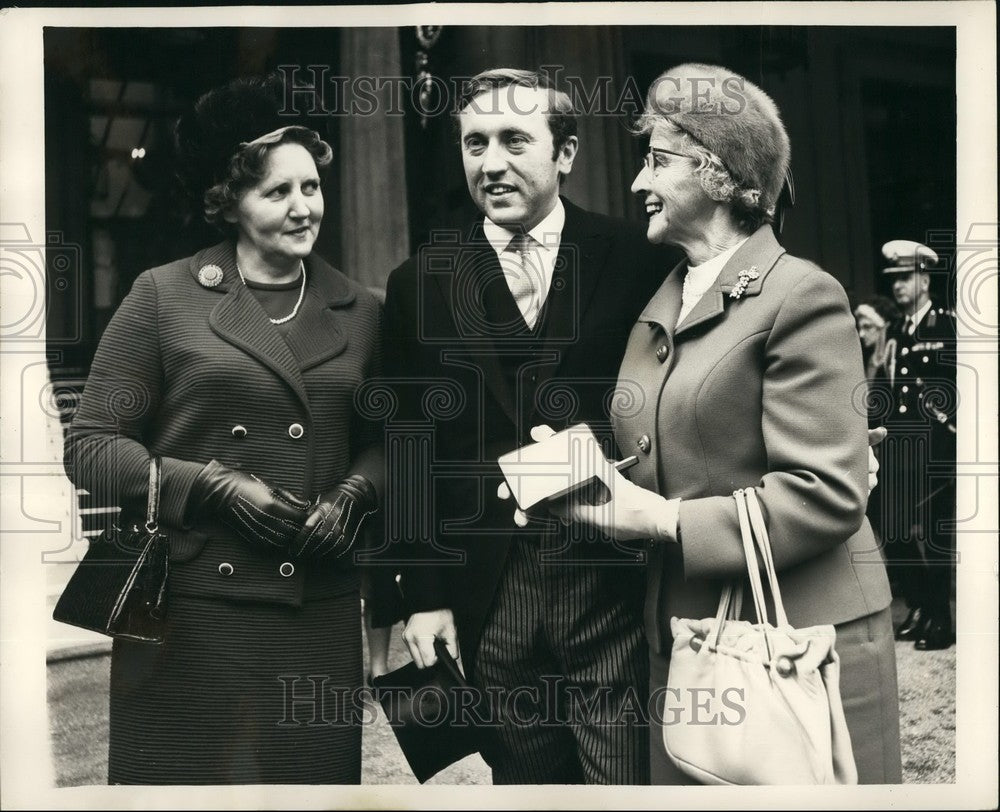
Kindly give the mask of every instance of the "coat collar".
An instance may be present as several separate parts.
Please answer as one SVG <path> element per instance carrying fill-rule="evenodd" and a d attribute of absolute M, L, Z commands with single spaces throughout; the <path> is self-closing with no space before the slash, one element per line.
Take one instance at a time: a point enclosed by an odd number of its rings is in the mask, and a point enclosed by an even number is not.
<path fill-rule="evenodd" d="M 755 269 L 758 275 L 756 279 L 750 280 L 740 298 L 758 295 L 768 274 L 784 251 L 775 238 L 770 225 L 763 225 L 740 247 L 725 265 L 716 280 L 681 323 L 676 323 L 680 311 L 683 280 L 687 265 L 686 261 L 682 261 L 672 270 L 663 284 L 639 316 L 639 321 L 659 324 L 666 332 L 678 336 L 697 325 L 702 324 L 723 314 L 726 303 L 737 301 L 729 295 L 740 280 L 740 271 Z"/>
<path fill-rule="evenodd" d="M 319 257 L 313 255 L 306 259 L 307 287 L 301 310 L 284 337 L 271 323 L 253 295 L 241 282 L 236 266 L 235 244 L 228 240 L 192 256 L 188 269 L 201 286 L 220 295 L 220 299 L 209 315 L 209 327 L 224 340 L 253 356 L 283 379 L 308 408 L 308 398 L 302 372 L 342 352 L 347 348 L 348 338 L 333 309 L 351 304 L 357 296 L 347 279 Z M 221 281 L 211 284 L 218 274 L 221 270 Z"/>

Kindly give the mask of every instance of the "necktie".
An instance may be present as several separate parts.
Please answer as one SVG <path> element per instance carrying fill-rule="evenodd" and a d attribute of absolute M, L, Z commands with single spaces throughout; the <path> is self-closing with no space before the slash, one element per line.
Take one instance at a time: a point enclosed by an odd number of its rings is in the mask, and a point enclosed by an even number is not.
<path fill-rule="evenodd" d="M 519 254 L 519 264 L 508 263 L 504 270 L 509 289 L 528 327 L 534 329 L 541 306 L 541 288 L 542 282 L 541 269 L 538 258 L 533 250 L 533 238 L 527 234 L 517 234 L 511 241 L 506 250 Z"/>
<path fill-rule="evenodd" d="M 912 335 L 914 331 L 914 323 L 911 317 L 907 316 L 904 320 L 903 331 L 908 335 Z"/>

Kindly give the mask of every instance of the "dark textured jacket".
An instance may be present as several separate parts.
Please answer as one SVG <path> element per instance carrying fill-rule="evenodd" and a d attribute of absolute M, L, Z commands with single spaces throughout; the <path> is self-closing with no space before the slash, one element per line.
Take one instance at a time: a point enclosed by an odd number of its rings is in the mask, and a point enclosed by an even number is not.
<path fill-rule="evenodd" d="M 306 597 L 335 594 L 356 587 L 357 573 L 350 568 L 301 564 L 279 571 L 286 558 L 250 548 L 217 525 L 184 528 L 185 510 L 195 476 L 213 458 L 309 499 L 354 471 L 369 477 L 381 491 L 381 437 L 375 424 L 356 415 L 355 394 L 365 379 L 380 374 L 380 306 L 374 296 L 314 255 L 306 260 L 307 290 L 301 309 L 284 338 L 237 276 L 233 244 L 226 242 L 140 275 L 106 329 L 94 359 L 81 405 L 65 440 L 65 468 L 73 483 L 90 491 L 99 503 L 121 505 L 126 517 L 145 511 L 149 454 L 163 457 L 160 521 L 171 537 L 171 590 L 189 594 L 297 605 Z M 222 269 L 222 282 L 213 287 L 199 281 L 199 270 L 210 264 Z M 218 565 L 230 562 L 233 574 L 223 575 Z"/>

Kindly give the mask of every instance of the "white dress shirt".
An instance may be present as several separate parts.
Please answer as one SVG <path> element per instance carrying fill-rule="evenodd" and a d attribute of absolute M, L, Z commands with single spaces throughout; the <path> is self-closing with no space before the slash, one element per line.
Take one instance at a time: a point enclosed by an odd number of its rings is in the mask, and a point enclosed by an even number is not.
<path fill-rule="evenodd" d="M 515 232 L 493 222 L 487 217 L 484 221 L 484 234 L 497 254 L 506 281 L 529 327 L 533 328 L 550 290 L 556 261 L 561 241 L 561 233 L 565 224 L 565 210 L 561 200 L 557 199 L 555 207 L 540 223 L 528 232 L 530 246 L 522 256 L 511 248 L 512 242 L 520 237 L 520 232 Z M 531 297 L 521 296 L 525 274 L 532 289 Z"/>

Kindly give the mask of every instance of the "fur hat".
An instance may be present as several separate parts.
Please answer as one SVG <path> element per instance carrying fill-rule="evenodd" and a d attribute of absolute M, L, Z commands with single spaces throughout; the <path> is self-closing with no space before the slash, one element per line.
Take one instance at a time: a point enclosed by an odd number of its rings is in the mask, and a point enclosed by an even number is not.
<path fill-rule="evenodd" d="M 767 211 L 773 212 L 784 182 L 790 159 L 790 143 L 777 107 L 768 95 L 742 76 L 722 67 L 697 63 L 686 63 L 673 68 L 662 74 L 648 90 L 646 115 L 662 115 L 719 157 L 739 186 L 761 190 L 760 202 Z"/>
<path fill-rule="evenodd" d="M 192 200 L 200 203 L 207 188 L 225 179 L 232 158 L 242 143 L 251 141 L 278 128 L 296 123 L 296 117 L 280 114 L 283 101 L 283 86 L 279 77 L 273 74 L 265 77 L 241 78 L 207 92 L 200 97 L 192 110 L 180 118 L 175 127 L 175 145 L 178 177 L 182 186 Z"/>

